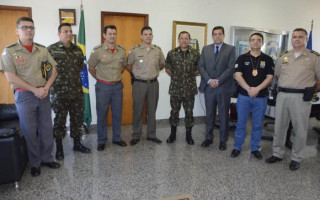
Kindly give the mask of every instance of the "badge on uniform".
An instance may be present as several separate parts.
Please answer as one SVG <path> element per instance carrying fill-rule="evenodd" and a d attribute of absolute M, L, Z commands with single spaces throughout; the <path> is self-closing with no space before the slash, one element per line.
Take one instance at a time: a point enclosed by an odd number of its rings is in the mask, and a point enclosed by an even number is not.
<path fill-rule="evenodd" d="M 253 68 L 252 73 L 252 74 L 254 77 L 258 75 L 258 71 L 257 68 Z"/>
<path fill-rule="evenodd" d="M 282 64 L 285 65 L 283 64 L 288 64 L 288 57 L 284 57 Z"/>
<path fill-rule="evenodd" d="M 101 62 L 107 62 L 108 58 L 108 56 L 109 55 L 105 54 L 101 56 Z"/>
<path fill-rule="evenodd" d="M 266 65 L 265 61 L 261 61 L 260 64 L 260 68 L 265 68 L 265 64 Z"/>
<path fill-rule="evenodd" d="M 246 62 L 244 63 L 246 66 L 250 65 L 250 62 Z"/>
<path fill-rule="evenodd" d="M 138 61 L 141 63 L 143 63 L 143 60 L 141 59 Z"/>
<path fill-rule="evenodd" d="M 235 64 L 235 68 L 238 68 L 238 64 Z"/>
<path fill-rule="evenodd" d="M 46 62 L 42 62 L 41 67 L 42 75 L 47 81 L 50 77 L 52 72 L 52 66 L 47 60 Z"/>

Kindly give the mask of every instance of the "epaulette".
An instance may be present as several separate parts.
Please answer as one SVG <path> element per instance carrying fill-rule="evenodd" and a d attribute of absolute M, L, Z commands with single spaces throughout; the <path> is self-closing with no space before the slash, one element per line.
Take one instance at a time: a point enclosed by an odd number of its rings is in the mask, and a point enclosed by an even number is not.
<path fill-rule="evenodd" d="M 100 44 L 96 46 L 92 49 L 94 50 L 101 47 L 103 44 Z"/>
<path fill-rule="evenodd" d="M 289 52 L 290 51 L 284 51 L 286 52 L 282 52 L 279 57 L 281 57 L 285 54 Z"/>
<path fill-rule="evenodd" d="M 127 50 L 125 48 L 120 45 L 117 45 L 118 47 L 124 50 Z"/>
<path fill-rule="evenodd" d="M 162 49 L 158 46 L 156 45 L 152 45 L 155 47 L 161 50 Z"/>
<path fill-rule="evenodd" d="M 317 51 L 311 50 L 311 54 L 312 53 L 319 57 L 320 55 Z"/>
<path fill-rule="evenodd" d="M 18 45 L 17 44 L 19 43 L 15 43 L 11 44 L 5 47 L 8 48 Z"/>
<path fill-rule="evenodd" d="M 45 46 L 38 43 L 33 42 L 35 43 L 33 44 L 37 44 L 36 45 L 41 47 L 46 48 Z"/>
<path fill-rule="evenodd" d="M 134 46 L 131 50 L 135 49 L 136 48 L 140 47 L 139 43 L 138 45 Z"/>

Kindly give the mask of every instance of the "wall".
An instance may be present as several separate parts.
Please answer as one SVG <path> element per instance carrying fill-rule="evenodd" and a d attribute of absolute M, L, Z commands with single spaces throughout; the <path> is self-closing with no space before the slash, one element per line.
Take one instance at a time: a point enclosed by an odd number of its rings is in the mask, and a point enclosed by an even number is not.
<path fill-rule="evenodd" d="M 100 43 L 101 11 L 137 13 L 149 14 L 149 25 L 153 28 L 154 38 L 153 43 L 159 45 L 162 49 L 165 56 L 172 46 L 172 20 L 208 23 L 208 44 L 212 43 L 211 34 L 212 28 L 217 25 L 221 25 L 225 27 L 226 33 L 225 41 L 227 44 L 230 40 L 230 26 L 240 26 L 273 29 L 291 31 L 297 27 L 302 27 L 309 31 L 312 19 L 314 20 L 313 39 L 313 49 L 320 52 L 320 15 L 319 11 L 320 7 L 320 0 L 271 0 L 267 1 L 257 0 L 226 0 L 222 1 L 218 0 L 164 0 L 160 1 L 148 0 L 119 0 L 115 1 L 107 0 L 83 0 L 85 14 L 87 55 L 88 58 L 93 47 Z M 32 7 L 32 13 L 36 28 L 36 32 L 35 41 L 47 45 L 54 43 L 58 40 L 57 34 L 58 20 L 59 17 L 58 8 L 65 8 L 76 9 L 77 19 L 78 25 L 80 14 L 80 0 L 6 0 L 1 0 L 0 5 L 23 6 Z M 169 117 L 170 109 L 168 90 L 170 79 L 164 72 L 159 75 L 160 89 L 160 96 L 157 113 L 157 119 L 165 119 Z M 204 100 L 203 95 L 197 95 L 196 99 L 194 112 L 195 116 L 202 116 L 205 114 L 204 107 Z M 93 120 L 92 123 L 96 125 L 94 79 L 90 76 L 90 88 L 91 104 Z M 78 34 L 78 26 L 73 26 L 73 32 Z M 184 116 L 183 111 L 180 116 Z"/>

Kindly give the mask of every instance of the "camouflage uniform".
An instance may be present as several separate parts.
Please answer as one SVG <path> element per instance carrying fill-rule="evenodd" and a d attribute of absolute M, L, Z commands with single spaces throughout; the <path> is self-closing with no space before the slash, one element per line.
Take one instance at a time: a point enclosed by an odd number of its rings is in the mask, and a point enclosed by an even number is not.
<path fill-rule="evenodd" d="M 83 53 L 81 49 L 77 46 L 72 43 L 68 48 L 64 47 L 61 41 L 56 43 L 49 46 L 48 49 L 50 53 L 56 61 L 58 63 L 57 68 L 58 75 L 55 81 L 50 90 L 52 108 L 55 113 L 54 124 L 54 135 L 57 140 L 61 140 L 65 137 L 66 133 L 66 118 L 69 111 L 70 117 L 70 133 L 71 137 L 76 138 L 80 138 L 82 133 L 81 129 L 83 121 L 83 114 L 84 102 L 82 88 L 81 78 L 80 73 L 84 67 L 83 60 Z"/>
<path fill-rule="evenodd" d="M 194 123 L 193 114 L 194 103 L 195 99 L 194 97 L 197 93 L 197 89 L 195 73 L 197 71 L 197 67 L 199 58 L 199 53 L 191 47 L 186 51 L 182 51 L 180 47 L 178 47 L 168 52 L 165 64 L 165 68 L 171 71 L 171 82 L 169 90 L 170 98 L 170 103 L 172 108 L 170 117 L 169 121 L 172 126 L 177 126 L 179 123 L 179 113 L 182 102 L 185 112 L 185 127 L 193 127 Z"/>

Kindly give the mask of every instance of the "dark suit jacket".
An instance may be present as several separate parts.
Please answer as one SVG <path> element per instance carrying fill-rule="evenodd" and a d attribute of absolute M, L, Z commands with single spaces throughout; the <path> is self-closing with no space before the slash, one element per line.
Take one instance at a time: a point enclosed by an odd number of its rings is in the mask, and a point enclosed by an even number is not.
<path fill-rule="evenodd" d="M 219 79 L 219 86 L 216 88 L 212 88 L 212 92 L 219 94 L 223 94 L 232 93 L 236 91 L 235 83 L 234 80 L 233 75 L 235 67 L 235 63 L 236 59 L 235 54 L 235 50 L 234 46 L 223 43 L 221 48 L 216 59 L 214 57 L 214 44 L 208 45 L 203 47 L 198 66 L 201 76 L 201 82 L 199 88 L 199 92 L 204 92 L 207 85 L 208 86 L 207 82 L 211 79 Z"/>

